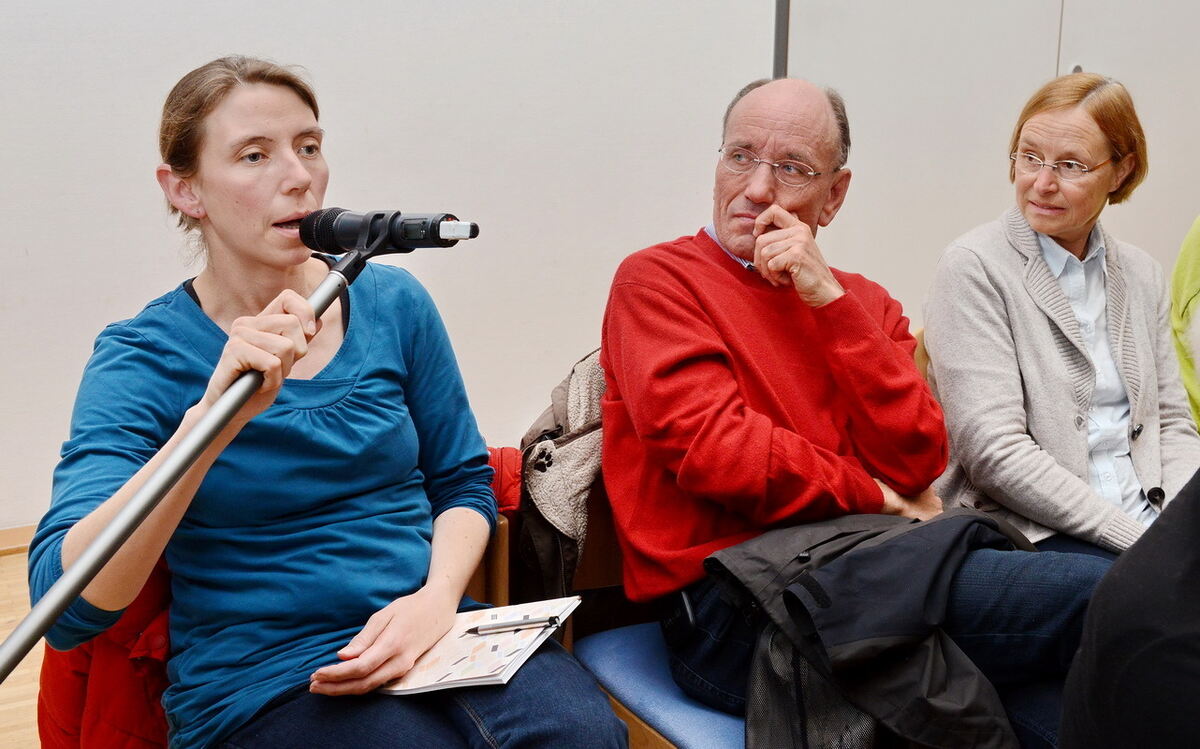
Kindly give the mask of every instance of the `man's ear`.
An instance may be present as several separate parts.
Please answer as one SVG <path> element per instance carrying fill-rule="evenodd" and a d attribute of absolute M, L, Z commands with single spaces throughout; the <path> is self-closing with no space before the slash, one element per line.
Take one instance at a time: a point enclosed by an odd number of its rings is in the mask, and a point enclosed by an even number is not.
<path fill-rule="evenodd" d="M 196 219 L 201 219 L 206 215 L 201 201 L 193 189 L 189 180 L 177 175 L 169 165 L 164 163 L 159 165 L 156 169 L 156 177 L 165 196 L 169 203 L 184 214 Z"/>
<path fill-rule="evenodd" d="M 838 171 L 833 177 L 833 183 L 829 189 L 826 199 L 821 209 L 818 219 L 819 226 L 827 226 L 834 218 L 844 202 L 851 178 L 851 170 L 844 168 Z"/>

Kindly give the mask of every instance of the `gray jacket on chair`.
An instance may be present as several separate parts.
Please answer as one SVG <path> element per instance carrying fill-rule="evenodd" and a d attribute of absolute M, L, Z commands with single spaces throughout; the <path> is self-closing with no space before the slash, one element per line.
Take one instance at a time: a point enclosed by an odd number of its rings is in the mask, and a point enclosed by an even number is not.
<path fill-rule="evenodd" d="M 947 507 L 962 506 L 998 513 L 1035 542 L 1059 531 L 1118 553 L 1136 541 L 1145 527 L 1094 492 L 1089 484 L 1087 419 L 1096 375 L 1071 305 L 1043 258 L 1035 233 L 1015 207 L 998 219 L 955 239 L 940 260 L 925 311 L 925 339 L 931 362 L 930 381 L 944 411 L 951 443 L 951 461 L 937 488 Z M 1181 383 L 1169 325 L 1169 301 L 1161 267 L 1143 251 L 1105 234 L 1107 315 L 1111 349 L 1129 397 L 1131 460 L 1146 497 L 1159 508 L 1179 491 L 1200 464 L 1200 443 Z"/>

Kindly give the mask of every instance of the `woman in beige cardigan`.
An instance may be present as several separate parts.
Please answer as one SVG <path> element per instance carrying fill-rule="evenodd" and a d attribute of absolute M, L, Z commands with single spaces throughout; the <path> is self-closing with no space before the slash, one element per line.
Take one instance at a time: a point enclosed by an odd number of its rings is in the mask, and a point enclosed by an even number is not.
<path fill-rule="evenodd" d="M 1128 92 L 1117 81 L 1081 72 L 1053 79 L 1031 98 L 1020 115 L 1010 143 L 1010 179 L 1015 185 L 1016 206 L 995 221 L 955 239 L 940 260 L 926 310 L 926 336 L 933 384 L 944 409 L 951 442 L 951 464 L 938 486 L 945 503 L 992 511 L 1013 523 L 1042 549 L 1094 553 L 1111 558 L 1134 542 L 1200 465 L 1200 444 L 1179 378 L 1169 325 L 1169 305 L 1162 268 L 1144 252 L 1105 233 L 1097 221 L 1105 204 L 1123 202 L 1147 174 L 1144 135 Z"/>

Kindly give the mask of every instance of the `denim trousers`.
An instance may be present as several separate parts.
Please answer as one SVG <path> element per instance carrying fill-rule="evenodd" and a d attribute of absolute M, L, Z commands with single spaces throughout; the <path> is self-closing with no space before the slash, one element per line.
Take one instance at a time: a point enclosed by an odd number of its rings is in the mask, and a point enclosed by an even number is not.
<path fill-rule="evenodd" d="M 1062 534 L 1057 534 L 1034 544 L 1039 551 L 1046 551 L 1091 554 L 1113 562 L 1117 559 L 1117 554 L 1103 549 L 1097 546 L 1073 537 Z"/>
<path fill-rule="evenodd" d="M 1022 748 L 1056 746 L 1064 678 L 1079 644 L 1086 607 L 1093 589 L 1112 562 L 1094 554 L 981 550 L 969 552 L 952 582 L 943 629 L 996 687 Z M 661 624 L 671 655 L 671 675 L 686 693 L 712 708 L 744 716 L 747 679 L 757 636 L 766 621 L 725 601 L 712 581 L 705 579 L 684 590 L 691 613 L 690 621 L 682 600 Z"/>
<path fill-rule="evenodd" d="M 351 747 L 358 749 L 425 747 L 495 749 L 502 747 L 622 748 L 627 745 L 627 728 L 614 714 L 592 676 L 554 640 L 548 640 L 516 673 L 506 685 L 444 690 L 408 696 L 395 696 L 376 693 L 334 697 L 311 694 L 305 684 L 279 696 L 221 744 L 224 749 L 285 749 L 304 747 Z"/>

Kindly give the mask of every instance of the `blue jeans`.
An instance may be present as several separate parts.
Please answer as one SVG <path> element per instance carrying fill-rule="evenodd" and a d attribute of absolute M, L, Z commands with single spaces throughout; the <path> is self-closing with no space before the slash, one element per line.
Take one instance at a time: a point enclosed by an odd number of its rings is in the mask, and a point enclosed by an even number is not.
<path fill-rule="evenodd" d="M 1117 555 L 1100 547 L 1070 536 L 1060 533 L 1035 543 L 1036 548 L 1040 551 L 1046 551 L 1089 554 L 1098 556 L 1111 562 L 1117 560 Z"/>
<path fill-rule="evenodd" d="M 626 727 L 613 713 L 608 702 L 590 674 L 554 640 L 549 640 L 521 667 L 505 686 L 453 689 L 408 696 L 374 694 L 334 697 L 311 694 L 303 684 L 273 701 L 220 745 L 225 749 L 312 747 L 354 747 L 358 749 L 419 747 L 496 749 L 502 747 L 624 748 L 627 744 Z"/>
<path fill-rule="evenodd" d="M 1062 684 L 1080 640 L 1084 615 L 1091 592 L 1111 563 L 1095 555 L 984 550 L 968 553 L 952 584 L 943 628 L 997 688 L 1022 747 L 1054 747 L 1057 738 Z M 747 678 L 757 636 L 766 621 L 726 602 L 711 581 L 703 580 L 686 589 L 696 626 L 689 625 L 682 603 L 661 623 L 671 656 L 672 676 L 684 691 L 707 706 L 744 716 Z"/>

